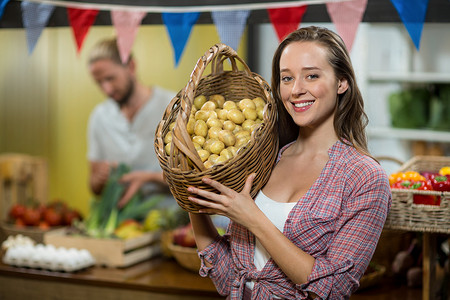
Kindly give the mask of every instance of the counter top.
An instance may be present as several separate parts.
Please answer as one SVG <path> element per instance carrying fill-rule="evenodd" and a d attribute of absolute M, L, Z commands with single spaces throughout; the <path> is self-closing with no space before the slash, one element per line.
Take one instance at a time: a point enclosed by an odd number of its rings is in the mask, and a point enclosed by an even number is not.
<path fill-rule="evenodd" d="M 195 296 L 201 299 L 205 298 L 212 299 L 225 299 L 220 297 L 210 279 L 202 277 L 198 274 L 187 270 L 178 265 L 174 260 L 166 258 L 159 257 L 125 268 L 92 267 L 73 273 L 57 272 L 35 269 L 14 267 L 0 263 L 0 298 L 4 299 L 2 293 L 7 287 L 4 279 L 18 279 L 30 281 L 44 282 L 56 286 L 60 283 L 88 286 L 104 289 L 110 289 L 155 294 L 173 295 L 177 299 L 181 299 L 183 295 Z M 17 295 L 20 299 L 25 299 L 25 295 Z"/>

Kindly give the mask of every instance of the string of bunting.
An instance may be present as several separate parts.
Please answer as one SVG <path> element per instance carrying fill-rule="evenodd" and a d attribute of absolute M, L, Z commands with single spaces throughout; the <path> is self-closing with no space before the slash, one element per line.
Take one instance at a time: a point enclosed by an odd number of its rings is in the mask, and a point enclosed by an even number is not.
<path fill-rule="evenodd" d="M 90 3 L 73 1 L 43 0 L 20 0 L 22 13 L 23 23 L 26 30 L 28 53 L 31 55 L 43 30 L 46 26 L 56 6 L 66 7 L 69 21 L 77 47 L 77 54 L 81 51 L 84 40 L 95 20 L 100 10 L 110 11 L 112 23 L 115 29 L 122 60 L 127 62 L 138 30 L 143 18 L 149 13 L 161 13 L 163 21 L 169 36 L 174 53 L 175 66 L 178 66 L 192 29 L 198 19 L 200 12 L 210 12 L 221 42 L 228 45 L 237 50 L 251 10 L 266 9 L 276 34 L 280 41 L 290 32 L 299 27 L 308 5 L 324 4 L 337 32 L 341 35 L 347 47 L 351 51 L 356 32 L 366 10 L 368 0 L 310 0 L 267 2 L 254 2 L 238 4 L 207 6 L 144 6 Z M 417 50 L 419 50 L 421 36 L 429 0 L 390 0 L 397 11 Z M 0 19 L 2 18 L 5 7 L 10 0 L 0 0 Z"/>

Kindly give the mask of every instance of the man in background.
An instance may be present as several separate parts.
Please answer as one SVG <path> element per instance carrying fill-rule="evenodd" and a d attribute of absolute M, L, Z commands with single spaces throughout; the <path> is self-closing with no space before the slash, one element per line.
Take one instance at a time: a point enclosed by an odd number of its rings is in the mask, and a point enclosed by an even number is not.
<path fill-rule="evenodd" d="M 131 168 L 131 172 L 124 175 L 121 180 L 127 187 L 118 205 L 122 208 L 139 189 L 145 194 L 154 193 L 169 192 L 167 185 L 154 150 L 154 140 L 157 127 L 169 102 L 177 94 L 157 86 L 148 86 L 140 83 L 136 75 L 136 63 L 131 54 L 128 62 L 122 63 L 117 45 L 116 38 L 99 41 L 90 52 L 88 63 L 89 70 L 93 78 L 107 98 L 95 107 L 89 118 L 88 131 L 88 158 L 90 165 L 89 183 L 92 192 L 97 195 L 101 194 L 112 167 L 122 162 Z"/>

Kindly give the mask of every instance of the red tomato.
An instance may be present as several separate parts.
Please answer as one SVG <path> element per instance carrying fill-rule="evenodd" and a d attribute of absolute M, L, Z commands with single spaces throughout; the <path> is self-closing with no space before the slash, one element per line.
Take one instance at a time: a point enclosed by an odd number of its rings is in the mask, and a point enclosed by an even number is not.
<path fill-rule="evenodd" d="M 40 220 L 39 227 L 38 225 L 39 229 L 45 230 L 48 230 L 50 227 L 48 223 L 46 221 L 42 220 L 41 222 Z"/>
<path fill-rule="evenodd" d="M 63 214 L 63 223 L 66 225 L 73 225 L 71 224 L 75 221 L 73 220 L 81 220 L 81 216 L 78 211 L 77 211 L 73 209 L 67 209 Z"/>
<path fill-rule="evenodd" d="M 20 204 L 17 203 L 13 205 L 10 210 L 9 215 L 16 220 L 17 219 L 22 218 L 25 212 L 27 206 Z"/>
<path fill-rule="evenodd" d="M 62 225 L 63 217 L 62 219 L 62 214 L 57 210 L 53 208 L 49 208 L 45 211 L 44 216 L 44 220 L 51 226 L 58 226 Z"/>
<path fill-rule="evenodd" d="M 15 223 L 14 223 L 16 227 L 21 228 L 25 227 L 26 225 L 23 220 L 22 218 L 19 218 L 15 220 Z"/>
<path fill-rule="evenodd" d="M 31 226 L 38 226 L 41 219 L 41 215 L 39 210 L 34 208 L 28 207 L 27 207 L 24 213 L 23 220 L 26 225 Z"/>

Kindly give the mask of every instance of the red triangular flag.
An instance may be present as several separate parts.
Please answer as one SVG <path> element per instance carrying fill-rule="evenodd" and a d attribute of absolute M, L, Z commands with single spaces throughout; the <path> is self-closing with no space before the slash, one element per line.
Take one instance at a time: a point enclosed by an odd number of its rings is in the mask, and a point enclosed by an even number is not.
<path fill-rule="evenodd" d="M 93 24 L 99 11 L 97 10 L 89 10 L 73 8 L 67 7 L 67 11 L 70 25 L 71 25 L 73 31 L 77 46 L 77 52 L 80 53 L 81 49 L 84 39 L 89 29 Z"/>
<path fill-rule="evenodd" d="M 298 7 L 291 7 L 271 9 L 267 9 L 271 22 L 277 34 L 280 41 L 284 39 L 287 35 L 298 28 L 303 16 L 307 9 L 307 5 L 303 5 Z"/>
<path fill-rule="evenodd" d="M 351 51 L 358 27 L 361 21 L 366 10 L 368 0 L 353 0 L 349 1 L 330 3 L 326 4 L 329 15 L 335 26 L 337 31 L 342 38 L 349 52 Z"/>

